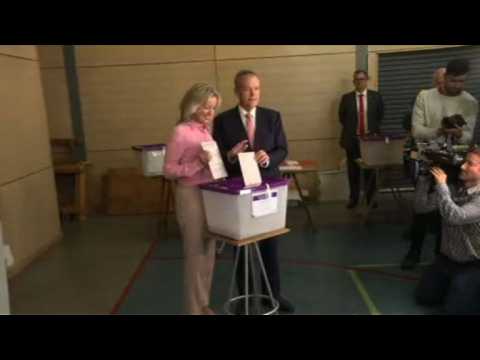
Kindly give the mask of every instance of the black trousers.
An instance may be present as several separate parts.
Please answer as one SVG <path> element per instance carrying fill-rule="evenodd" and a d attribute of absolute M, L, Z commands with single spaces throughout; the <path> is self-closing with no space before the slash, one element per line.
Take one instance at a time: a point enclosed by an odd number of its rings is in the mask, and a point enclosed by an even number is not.
<path fill-rule="evenodd" d="M 278 237 L 274 237 L 259 242 L 260 251 L 267 275 L 269 280 L 273 295 L 277 300 L 280 293 L 280 274 L 278 258 Z M 236 276 L 238 290 L 240 295 L 245 294 L 245 269 L 244 265 L 245 257 L 244 258 L 245 252 L 243 248 L 234 247 L 235 252 L 240 251 L 239 261 Z M 262 279 L 262 290 L 264 294 L 268 294 L 266 286 L 263 282 L 263 276 Z M 249 293 L 252 294 L 252 278 L 250 275 L 249 282 Z M 255 251 L 252 248 L 251 251 Z M 251 276 L 251 271 L 249 273 Z"/>
<path fill-rule="evenodd" d="M 358 202 L 360 194 L 361 170 L 359 166 L 355 160 L 361 158 L 359 142 L 358 139 L 354 139 L 349 147 L 345 149 L 346 153 L 348 174 L 350 193 L 350 201 Z M 376 176 L 374 171 L 370 170 L 365 170 L 365 179 L 364 190 L 367 196 L 367 201 L 369 204 L 376 186 Z"/>
<path fill-rule="evenodd" d="M 442 306 L 445 313 L 450 314 L 480 314 L 480 261 L 478 260 L 466 263 L 458 263 L 441 254 L 439 254 L 435 261 L 423 274 L 415 293 L 415 297 L 418 304 L 424 306 Z"/>
<path fill-rule="evenodd" d="M 411 228 L 411 242 L 409 252 L 414 252 L 420 255 L 423 247 L 425 236 L 430 228 L 434 234 L 436 238 L 435 253 L 439 254 L 440 250 L 441 240 L 441 214 L 437 211 L 424 214 L 414 214 L 413 218 L 413 222 Z"/>

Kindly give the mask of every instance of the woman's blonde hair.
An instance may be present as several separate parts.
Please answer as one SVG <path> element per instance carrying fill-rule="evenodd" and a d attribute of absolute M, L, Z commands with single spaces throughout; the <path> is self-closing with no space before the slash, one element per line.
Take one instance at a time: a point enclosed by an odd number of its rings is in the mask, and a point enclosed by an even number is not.
<path fill-rule="evenodd" d="M 180 104 L 180 118 L 178 122 L 179 123 L 190 120 L 193 114 L 197 111 L 198 107 L 208 101 L 208 99 L 212 97 L 216 97 L 218 101 L 217 108 L 220 106 L 221 100 L 221 96 L 214 86 L 207 83 L 196 83 L 186 92 Z"/>

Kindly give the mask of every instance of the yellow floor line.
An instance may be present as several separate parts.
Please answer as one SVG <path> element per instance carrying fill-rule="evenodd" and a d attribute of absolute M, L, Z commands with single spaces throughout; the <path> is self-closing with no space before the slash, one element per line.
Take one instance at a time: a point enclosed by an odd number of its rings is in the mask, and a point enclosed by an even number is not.
<path fill-rule="evenodd" d="M 348 272 L 351 276 L 354 283 L 361 296 L 367 307 L 368 308 L 371 315 L 381 315 L 381 314 L 373 302 L 368 293 L 362 282 L 355 271 L 351 270 L 348 270 Z"/>

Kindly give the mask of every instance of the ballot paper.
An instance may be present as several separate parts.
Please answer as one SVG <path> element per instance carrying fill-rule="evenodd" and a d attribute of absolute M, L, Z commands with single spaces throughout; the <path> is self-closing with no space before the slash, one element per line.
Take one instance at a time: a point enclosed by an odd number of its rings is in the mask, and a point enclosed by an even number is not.
<path fill-rule="evenodd" d="M 211 156 L 209 163 L 209 168 L 212 176 L 215 180 L 228 177 L 228 175 L 223 162 L 217 143 L 214 141 L 209 141 L 207 142 L 202 142 L 201 145 L 203 150 L 209 152 Z"/>
<path fill-rule="evenodd" d="M 255 152 L 243 152 L 238 154 L 238 159 L 240 163 L 240 166 L 244 183 L 246 187 L 258 186 L 262 184 L 262 180 L 258 164 L 255 158 Z"/>

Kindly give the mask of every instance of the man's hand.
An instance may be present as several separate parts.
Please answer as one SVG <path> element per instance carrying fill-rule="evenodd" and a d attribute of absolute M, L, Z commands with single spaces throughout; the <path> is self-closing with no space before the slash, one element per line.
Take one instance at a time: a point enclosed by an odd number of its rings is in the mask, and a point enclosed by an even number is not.
<path fill-rule="evenodd" d="M 435 179 L 438 185 L 439 184 L 446 184 L 447 179 L 447 175 L 446 174 L 441 168 L 435 167 L 433 168 L 432 168 L 430 172 L 431 172 Z"/>
<path fill-rule="evenodd" d="M 232 160 L 235 157 L 241 152 L 245 151 L 248 147 L 248 140 L 243 140 L 238 143 L 227 153 L 227 157 Z"/>
<path fill-rule="evenodd" d="M 463 130 L 461 128 L 458 128 L 454 129 L 443 129 L 443 133 L 446 135 L 452 135 L 457 138 L 461 138 L 463 134 Z"/>
<path fill-rule="evenodd" d="M 256 151 L 255 158 L 257 162 L 257 163 L 264 167 L 265 167 L 268 162 L 270 161 L 270 157 L 269 156 L 264 150 L 261 150 L 257 152 Z"/>
<path fill-rule="evenodd" d="M 211 154 L 207 151 L 204 150 L 200 152 L 199 157 L 201 162 L 205 165 L 207 165 L 211 158 Z"/>

